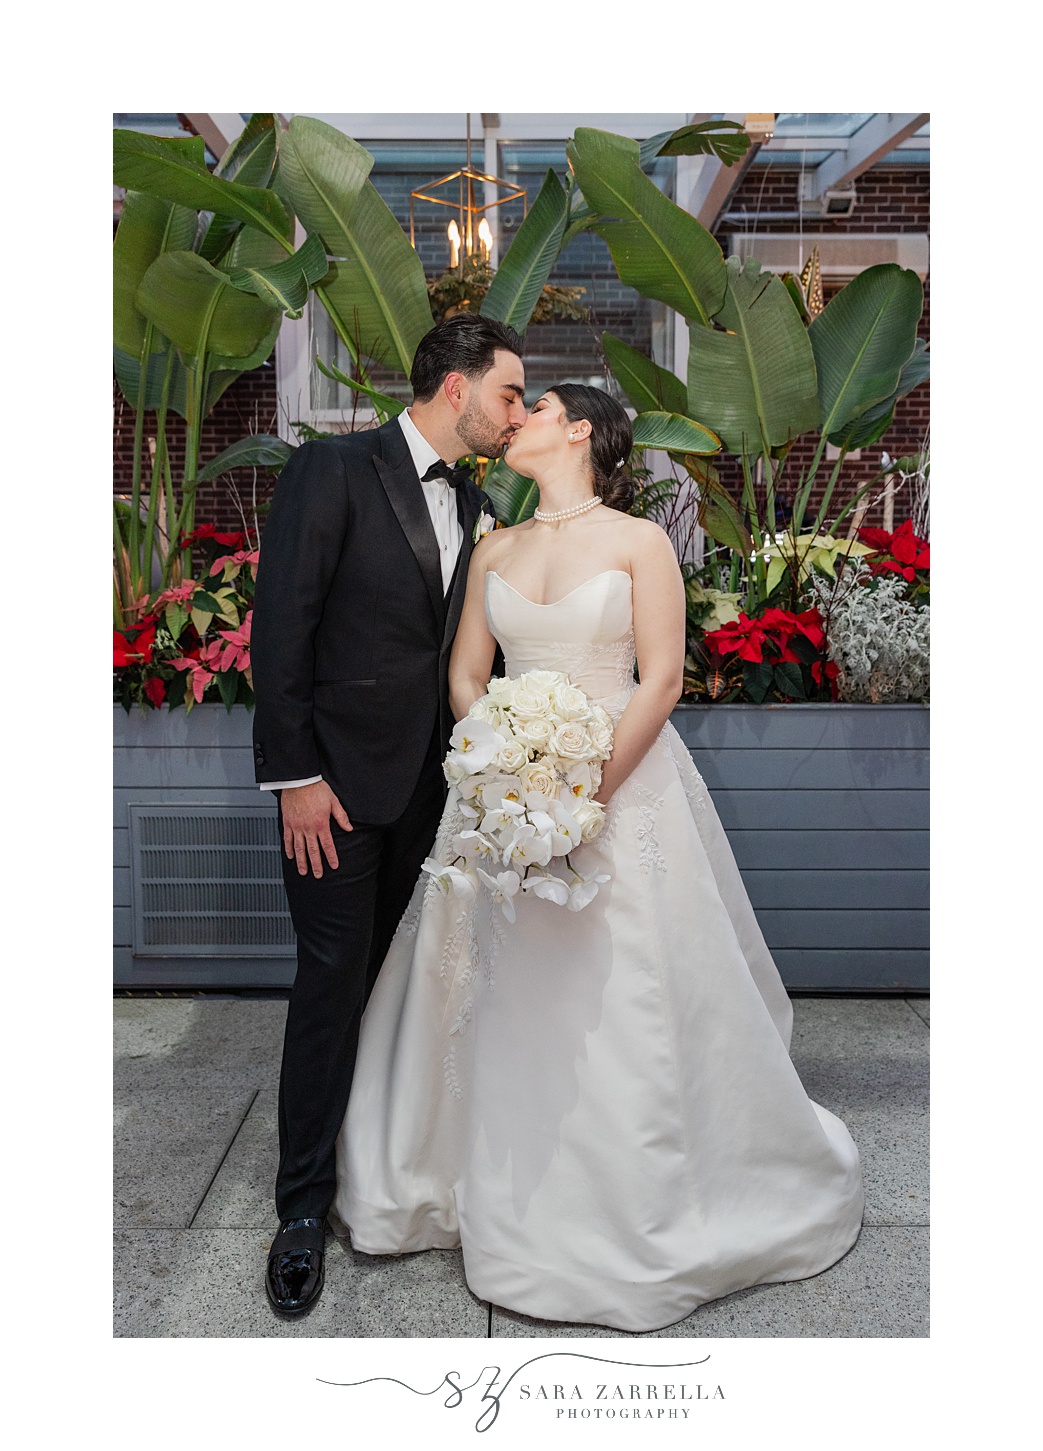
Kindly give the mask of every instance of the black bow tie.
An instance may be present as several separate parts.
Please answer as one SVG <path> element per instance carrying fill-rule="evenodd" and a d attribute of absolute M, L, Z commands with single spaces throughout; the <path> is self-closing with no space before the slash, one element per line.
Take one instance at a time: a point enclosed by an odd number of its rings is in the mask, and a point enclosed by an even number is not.
<path fill-rule="evenodd" d="M 422 477 L 422 482 L 432 481 L 438 478 L 444 478 L 450 487 L 455 488 L 472 481 L 471 471 L 465 465 L 451 466 L 439 458 L 428 469 Z"/>

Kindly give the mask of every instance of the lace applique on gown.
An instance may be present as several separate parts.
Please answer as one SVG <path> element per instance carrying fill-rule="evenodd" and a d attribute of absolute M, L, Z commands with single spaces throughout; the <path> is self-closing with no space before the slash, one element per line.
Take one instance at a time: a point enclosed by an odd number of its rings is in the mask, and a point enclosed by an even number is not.
<path fill-rule="evenodd" d="M 857 1151 L 842 1121 L 808 1099 L 788 1055 L 792 1008 L 764 941 L 712 801 L 677 732 L 670 725 L 612 799 L 603 836 L 577 851 L 576 866 L 612 875 L 591 904 L 576 914 L 529 895 L 516 899 L 517 922 L 509 926 L 483 897 L 466 913 L 422 879 L 386 958 L 365 1015 L 347 1117 L 339 1141 L 336 1210 L 357 1249 L 379 1255 L 461 1245 L 468 1284 L 477 1297 L 528 1316 L 642 1332 L 675 1323 L 701 1304 L 750 1285 L 814 1276 L 841 1257 L 858 1236 L 864 1203 Z M 536 605 L 490 572 L 485 609 L 512 676 L 533 668 L 562 670 L 618 719 L 635 685 L 630 577 L 610 569 L 552 605 Z M 451 790 L 438 840 L 449 841 L 458 804 Z"/>

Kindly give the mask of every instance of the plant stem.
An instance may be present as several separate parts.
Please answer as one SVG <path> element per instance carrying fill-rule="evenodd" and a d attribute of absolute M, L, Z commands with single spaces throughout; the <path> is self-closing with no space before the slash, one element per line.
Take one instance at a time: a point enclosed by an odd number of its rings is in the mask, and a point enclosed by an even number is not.
<path fill-rule="evenodd" d="M 147 394 L 148 368 L 154 333 L 153 323 L 147 322 L 145 328 L 141 353 L 139 357 L 139 374 L 137 398 L 135 408 L 135 422 L 133 448 L 131 510 L 128 528 L 128 542 L 131 576 L 139 594 L 141 590 L 140 529 L 140 502 L 144 417 Z"/>
<path fill-rule="evenodd" d="M 143 592 L 151 592 L 153 558 L 155 547 L 155 532 L 160 490 L 162 486 L 163 464 L 166 453 L 166 424 L 170 386 L 173 372 L 174 348 L 172 344 L 168 347 L 160 402 L 157 414 L 157 427 L 156 450 L 150 484 L 149 505 L 145 531 L 143 554 Z"/>
<path fill-rule="evenodd" d="M 749 605 L 747 613 L 751 613 L 759 598 L 764 599 L 766 587 L 766 569 L 763 557 L 762 546 L 763 536 L 758 516 L 750 466 L 750 456 L 743 451 L 741 458 L 743 473 L 743 501 L 746 508 L 755 554 L 748 580 L 749 590 L 747 597 Z"/>
<path fill-rule="evenodd" d="M 824 494 L 823 499 L 816 517 L 812 532 L 817 534 L 825 518 L 828 506 L 836 486 L 842 466 L 847 456 L 847 449 L 846 444 L 841 450 L 835 466 L 832 472 Z"/>

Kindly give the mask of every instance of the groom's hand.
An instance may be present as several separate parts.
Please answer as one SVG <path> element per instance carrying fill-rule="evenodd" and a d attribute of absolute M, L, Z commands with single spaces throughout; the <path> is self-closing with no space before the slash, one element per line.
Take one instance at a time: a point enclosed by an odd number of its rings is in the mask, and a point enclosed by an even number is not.
<path fill-rule="evenodd" d="M 308 785 L 284 789 L 281 794 L 284 849 L 288 858 L 295 858 L 300 875 L 307 875 L 309 863 L 316 879 L 323 876 L 322 853 L 332 869 L 338 868 L 338 857 L 330 830 L 331 814 L 345 831 L 353 829 L 346 812 L 326 782 L 320 781 Z"/>

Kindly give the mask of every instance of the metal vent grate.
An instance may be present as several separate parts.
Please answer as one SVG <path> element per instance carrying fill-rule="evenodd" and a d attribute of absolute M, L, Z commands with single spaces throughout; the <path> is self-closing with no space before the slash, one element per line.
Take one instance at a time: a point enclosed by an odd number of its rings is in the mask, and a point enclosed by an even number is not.
<path fill-rule="evenodd" d="M 267 808 L 204 806 L 129 806 L 133 895 L 133 952 L 138 956 L 294 957 L 295 939 L 283 889 L 280 856 L 273 813 Z"/>

